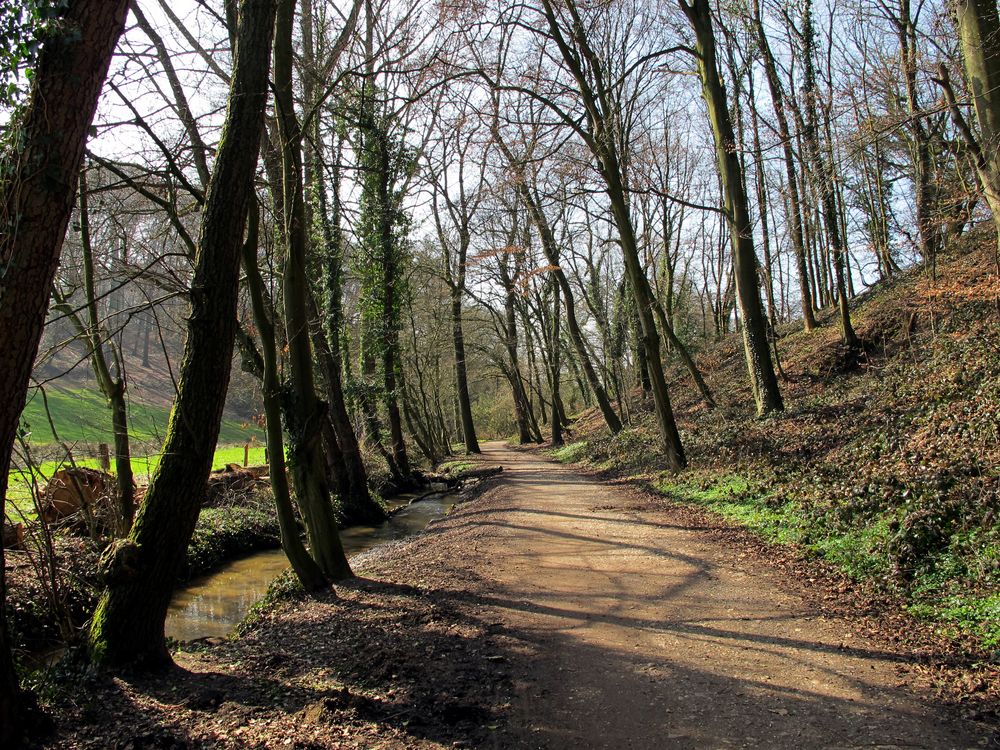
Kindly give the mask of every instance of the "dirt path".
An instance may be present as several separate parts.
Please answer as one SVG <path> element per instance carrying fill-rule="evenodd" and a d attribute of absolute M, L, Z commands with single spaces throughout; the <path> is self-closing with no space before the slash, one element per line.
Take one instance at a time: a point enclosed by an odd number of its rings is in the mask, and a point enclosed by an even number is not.
<path fill-rule="evenodd" d="M 421 535 L 372 550 L 351 560 L 358 577 L 319 597 L 291 596 L 264 610 L 245 636 L 209 645 L 186 645 L 175 656 L 179 668 L 163 674 L 115 676 L 68 667 L 66 688 L 48 705 L 56 730 L 36 746 L 64 750 L 329 750 L 351 748 L 406 750 L 549 748 L 999 748 L 994 726 L 964 718 L 914 689 L 913 661 L 867 640 L 864 622 L 820 616 L 772 566 L 722 534 L 688 520 L 693 514 L 539 458 L 491 443 L 482 461 L 505 465 L 504 473 Z"/>
<path fill-rule="evenodd" d="M 898 656 L 865 643 L 852 622 L 818 617 L 802 599 L 786 591 L 765 565 L 740 557 L 704 532 L 672 521 L 670 512 L 630 511 L 630 492 L 592 480 L 567 467 L 491 443 L 484 460 L 504 464 L 504 475 L 480 510 L 464 509 L 454 521 L 476 526 L 476 544 L 486 601 L 533 655 L 532 674 L 518 678 L 513 703 L 514 721 L 525 745 L 561 748 L 685 748 L 734 747 L 816 748 L 899 747 L 940 748 L 988 746 L 982 727 L 950 717 L 907 689 L 907 675 Z"/>

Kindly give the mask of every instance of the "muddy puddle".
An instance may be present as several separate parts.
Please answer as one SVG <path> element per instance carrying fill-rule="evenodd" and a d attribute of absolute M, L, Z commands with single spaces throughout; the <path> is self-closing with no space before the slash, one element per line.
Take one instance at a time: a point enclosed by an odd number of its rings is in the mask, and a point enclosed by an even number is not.
<path fill-rule="evenodd" d="M 212 573 L 193 581 L 175 592 L 166 621 L 166 636 L 183 641 L 207 637 L 224 637 L 241 621 L 251 606 L 265 594 L 271 581 L 289 567 L 282 549 L 259 552 L 230 562 Z M 411 503 L 415 495 L 402 495 L 388 501 L 390 509 L 398 509 L 386 522 L 378 526 L 357 526 L 342 530 L 341 536 L 348 558 L 387 542 L 404 538 L 421 531 L 432 521 L 445 516 L 456 502 L 456 494 L 439 494 Z"/>

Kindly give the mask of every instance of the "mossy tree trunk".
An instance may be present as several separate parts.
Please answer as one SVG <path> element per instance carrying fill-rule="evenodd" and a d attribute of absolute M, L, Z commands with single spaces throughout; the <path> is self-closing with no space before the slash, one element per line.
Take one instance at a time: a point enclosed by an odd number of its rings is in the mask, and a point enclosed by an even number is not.
<path fill-rule="evenodd" d="M 783 410 L 783 403 L 769 350 L 766 317 L 761 300 L 757 260 L 753 242 L 753 230 L 742 167 L 735 145 L 736 141 L 729 111 L 727 95 L 718 71 L 712 15 L 708 0 L 695 0 L 691 3 L 680 0 L 680 4 L 695 34 L 695 46 L 703 97 L 706 103 L 714 137 L 718 171 L 723 192 L 723 205 L 729 232 L 737 297 L 740 305 L 741 327 L 747 364 L 758 416 Z"/>
<path fill-rule="evenodd" d="M 124 27 L 128 3 L 123 0 L 70 0 L 61 14 L 63 34 L 53 36 L 45 42 L 36 66 L 29 103 L 20 120 L 7 127 L 21 127 L 20 149 L 0 156 L 0 266 L 3 270 L 0 292 L 0 371 L 0 501 L 5 501 L 12 448 L 45 320 L 50 293 L 72 207 L 87 135 L 116 44 Z M 25 725 L 23 710 L 26 703 L 15 673 L 5 613 L 4 555 L 0 544 L 0 746 L 16 744 Z"/>
<path fill-rule="evenodd" d="M 90 629 L 90 653 L 96 663 L 154 668 L 171 662 L 164 640 L 165 614 L 200 510 L 220 428 L 230 374 L 237 317 L 240 256 L 253 187 L 268 89 L 269 50 L 274 26 L 275 8 L 273 0 L 242 0 L 228 107 L 207 194 L 190 293 L 190 313 L 175 402 L 170 416 L 162 458 L 138 512 L 128 539 L 114 544 L 101 560 L 107 586 L 100 598 Z"/>
<path fill-rule="evenodd" d="M 510 253 L 505 252 L 500 256 L 498 264 L 500 279 L 504 292 L 503 334 L 507 360 L 502 368 L 511 386 L 515 420 L 518 431 L 518 442 L 523 445 L 542 441 L 532 430 L 531 408 L 525 387 L 521 369 L 517 326 L 516 299 L 517 292 L 516 283 L 519 273 L 519 262 L 515 260 L 513 274 L 510 265 Z M 515 249 L 514 253 L 522 252 Z"/>
<path fill-rule="evenodd" d="M 250 297 L 255 327 L 258 332 L 263 363 L 262 394 L 266 425 L 266 443 L 269 459 L 269 476 L 278 519 L 282 547 L 295 573 L 305 589 L 312 591 L 323 589 L 328 583 L 326 576 L 311 556 L 300 538 L 288 483 L 281 418 L 282 387 L 278 370 L 278 359 L 274 325 L 270 316 L 265 297 L 265 286 L 257 261 L 257 249 L 259 213 L 255 206 L 251 211 L 247 240 L 243 245 L 242 261 L 246 276 L 246 287 Z"/>
<path fill-rule="evenodd" d="M 345 523 L 377 524 L 385 519 L 385 511 L 372 499 L 357 439 L 348 414 L 343 389 L 342 367 L 339 339 L 342 322 L 341 306 L 343 253 L 340 220 L 339 149 L 334 152 L 335 159 L 331 165 L 324 165 L 323 96 L 316 89 L 323 73 L 317 69 L 317 25 L 312 0 L 301 0 L 300 21 L 302 38 L 301 49 L 303 72 L 301 82 L 304 107 L 312 114 L 307 121 L 307 136 L 303 141 L 307 225 L 318 235 L 313 247 L 313 262 L 321 277 L 310 288 L 309 305 L 311 337 L 323 383 L 328 411 L 322 425 L 327 461 L 337 494 Z M 324 34 L 319 34 L 320 53 L 325 55 L 324 68 L 329 71 L 348 47 L 357 27 L 362 4 L 355 2 L 335 42 L 329 47 Z M 332 208 L 329 204 L 325 166 L 330 166 L 334 175 Z M 326 315 L 322 314 L 321 301 L 325 301 Z"/>
<path fill-rule="evenodd" d="M 325 406 L 317 397 L 315 389 L 309 315 L 309 284 L 306 267 L 307 239 L 302 152 L 302 132 L 294 107 L 293 84 L 293 39 L 295 0 L 279 0 L 275 26 L 274 71 L 275 110 L 280 138 L 282 174 L 282 226 L 285 251 L 284 275 L 282 288 L 285 327 L 288 350 L 288 405 L 286 409 L 290 465 L 297 499 L 305 521 L 311 554 L 329 579 L 338 580 L 353 576 L 342 546 L 331 500 L 323 452 L 322 429 Z"/>

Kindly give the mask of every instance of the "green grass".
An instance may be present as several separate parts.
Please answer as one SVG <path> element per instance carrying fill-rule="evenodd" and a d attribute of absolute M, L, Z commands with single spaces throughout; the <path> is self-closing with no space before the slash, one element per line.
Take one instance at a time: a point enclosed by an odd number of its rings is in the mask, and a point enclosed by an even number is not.
<path fill-rule="evenodd" d="M 775 503 L 766 495 L 754 490 L 743 476 L 733 475 L 700 479 L 692 477 L 678 479 L 668 475 L 653 484 L 659 493 L 676 500 L 704 507 L 721 516 L 756 532 L 769 541 L 786 544 L 801 542 L 805 536 L 798 506 L 793 502 Z"/>
<path fill-rule="evenodd" d="M 457 460 L 453 460 L 442 463 L 437 467 L 437 471 L 455 476 L 456 476 L 475 467 L 475 463 L 469 461 Z"/>
<path fill-rule="evenodd" d="M 38 467 L 40 483 L 44 484 L 53 473 L 69 464 L 60 443 L 67 445 L 73 454 L 73 463 L 80 467 L 97 468 L 96 447 L 99 443 L 113 444 L 109 408 L 102 394 L 98 390 L 48 388 L 44 401 L 39 391 L 32 391 L 22 413 L 21 421 L 27 440 L 36 459 L 43 458 Z M 159 453 L 169 417 L 168 408 L 132 402 L 129 407 L 129 428 L 133 454 L 132 463 L 137 482 L 145 483 L 158 465 L 161 457 Z M 221 425 L 218 448 L 215 454 L 213 468 L 221 468 L 229 463 L 243 464 L 243 444 L 252 443 L 249 459 L 251 465 L 264 463 L 263 430 L 254 423 L 244 423 L 231 419 L 224 419 Z M 7 510 L 13 519 L 34 517 L 34 511 L 29 488 L 30 475 L 15 468 L 10 473 L 7 497 L 11 507 Z M 55 427 L 55 435 L 49 423 L 49 415 Z"/>
<path fill-rule="evenodd" d="M 768 541 L 781 544 L 797 544 L 810 553 L 821 557 L 834 564 L 855 580 L 880 576 L 892 566 L 887 551 L 891 535 L 890 518 L 885 517 L 851 528 L 824 523 L 822 518 L 808 517 L 800 503 L 791 500 L 780 501 L 736 474 L 694 479 L 665 478 L 655 485 L 657 491 L 676 500 L 702 506 L 730 521 L 752 530 Z"/>
<path fill-rule="evenodd" d="M 550 455 L 556 460 L 562 463 L 574 463 L 582 461 L 586 456 L 588 445 L 588 441 L 577 441 L 577 442 L 566 444 L 561 447 L 551 451 Z"/>
<path fill-rule="evenodd" d="M 852 528 L 824 522 L 823 517 L 809 517 L 797 502 L 779 502 L 738 475 L 708 476 L 677 479 L 668 476 L 654 483 L 654 489 L 675 500 L 700 506 L 755 532 L 768 541 L 784 544 L 796 544 L 808 552 L 823 558 L 855 580 L 877 579 L 893 568 L 890 552 L 893 514 L 889 513 Z M 966 571 L 956 569 L 968 564 L 969 554 L 956 552 L 936 555 L 916 576 L 909 591 L 911 602 L 907 608 L 915 617 L 941 624 L 944 631 L 952 635 L 969 634 L 987 649 L 1000 649 L 1000 593 L 976 594 L 967 592 L 955 593 L 949 591 Z M 977 540 L 975 545 L 980 548 L 981 566 L 988 567 L 997 558 L 997 547 L 993 540 Z M 981 580 L 988 580 L 989 573 L 980 573 Z M 956 535 L 954 547 L 960 538 Z"/>
<path fill-rule="evenodd" d="M 46 392 L 48 407 L 60 441 L 71 445 L 81 443 L 92 445 L 102 442 L 111 443 L 112 439 L 109 408 L 102 394 L 97 390 L 49 388 Z M 169 408 L 132 402 L 129 409 L 131 439 L 137 443 L 161 443 L 164 436 L 169 415 Z M 26 425 L 32 445 L 40 448 L 57 442 L 49 424 L 44 402 L 39 392 L 33 391 L 22 413 L 22 424 Z M 221 444 L 243 443 L 254 437 L 260 442 L 264 439 L 263 431 L 255 424 L 223 419 L 219 440 Z"/>
<path fill-rule="evenodd" d="M 14 521 L 33 518 L 35 514 L 29 486 L 30 474 L 14 468 L 9 475 L 7 498 L 8 504 L 7 513 Z M 162 454 L 156 454 L 133 456 L 132 461 L 133 470 L 137 482 L 145 483 L 158 465 Z M 243 465 L 244 449 L 243 445 L 218 447 L 213 458 L 213 469 L 220 469 L 231 463 Z M 43 461 L 36 470 L 40 473 L 39 483 L 43 485 L 56 471 L 68 465 L 68 461 L 62 460 L 56 461 Z M 250 466 L 263 464 L 265 460 L 265 451 L 262 445 L 256 444 L 249 449 L 249 462 Z M 74 462 L 78 467 L 98 468 L 98 460 L 94 458 L 75 458 Z"/>

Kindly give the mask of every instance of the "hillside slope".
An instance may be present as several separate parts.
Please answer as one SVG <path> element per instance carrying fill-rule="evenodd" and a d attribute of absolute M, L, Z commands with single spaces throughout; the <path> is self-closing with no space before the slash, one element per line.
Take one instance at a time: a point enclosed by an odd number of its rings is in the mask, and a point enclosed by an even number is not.
<path fill-rule="evenodd" d="M 67 321 L 58 317 L 47 326 L 33 372 L 33 382 L 42 386 L 59 441 L 69 444 L 82 455 L 95 455 L 97 442 L 113 442 L 110 412 L 91 368 L 87 349 Z M 155 452 L 161 446 L 176 390 L 175 383 L 184 345 L 184 326 L 168 314 L 160 330 L 151 333 L 140 318 L 129 321 L 115 340 L 125 369 L 130 417 L 130 437 L 141 454 Z M 224 446 L 263 440 L 263 431 L 253 418 L 262 411 L 258 383 L 241 369 L 238 357 L 234 362 L 219 442 Z M 62 457 L 48 421 L 45 404 L 39 388 L 32 387 L 21 419 L 30 428 L 32 445 L 41 449 L 45 456 Z"/>
<path fill-rule="evenodd" d="M 993 252 L 970 245 L 962 255 L 940 260 L 936 281 L 919 269 L 867 293 L 853 306 L 853 320 L 866 348 L 859 362 L 842 348 L 834 319 L 827 313 L 819 330 L 808 335 L 793 325 L 780 332 L 778 346 L 785 377 L 780 381 L 787 411 L 769 419 L 755 419 L 740 338 L 732 334 L 696 357 L 720 406 L 707 410 L 684 372 L 675 369 L 671 391 L 691 469 L 672 477 L 657 457 L 655 427 L 646 415 L 616 437 L 609 437 L 597 412 L 584 412 L 573 426 L 571 441 L 555 455 L 638 480 L 672 500 L 699 504 L 761 533 L 767 540 L 796 545 L 804 555 L 823 558 L 851 577 L 903 601 L 912 614 L 938 622 L 942 629 L 965 639 L 970 648 L 1000 655 L 1000 480 L 1000 291 Z"/>

